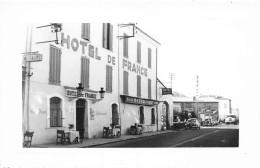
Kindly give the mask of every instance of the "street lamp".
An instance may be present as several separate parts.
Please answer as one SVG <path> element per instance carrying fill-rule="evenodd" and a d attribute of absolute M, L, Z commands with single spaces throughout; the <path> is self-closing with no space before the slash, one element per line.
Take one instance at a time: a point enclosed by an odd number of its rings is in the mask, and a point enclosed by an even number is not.
<path fill-rule="evenodd" d="M 83 86 L 82 88 L 82 83 L 78 83 L 79 85 L 80 86 L 76 87 L 77 91 L 77 97 L 81 97 L 82 96 L 82 92 L 84 88 Z"/>
<path fill-rule="evenodd" d="M 99 90 L 100 96 L 100 98 L 103 99 L 104 97 L 105 91 L 104 91 L 102 86 L 100 92 Z"/>

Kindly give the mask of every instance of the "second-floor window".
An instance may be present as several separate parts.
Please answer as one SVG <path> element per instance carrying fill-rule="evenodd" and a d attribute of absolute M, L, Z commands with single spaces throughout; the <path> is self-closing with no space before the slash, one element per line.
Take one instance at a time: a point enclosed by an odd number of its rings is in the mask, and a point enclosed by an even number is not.
<path fill-rule="evenodd" d="M 82 86 L 86 89 L 90 88 L 89 87 L 89 69 L 90 63 L 89 59 L 85 57 L 81 57 L 81 80 Z"/>
<path fill-rule="evenodd" d="M 151 98 L 151 79 L 148 79 L 148 98 Z"/>
<path fill-rule="evenodd" d="M 141 44 L 138 40 L 137 42 L 137 62 L 140 63 L 141 63 Z"/>
<path fill-rule="evenodd" d="M 128 39 L 129 38 L 124 38 L 123 41 L 123 56 L 127 58 L 128 58 Z M 128 35 L 124 33 L 124 35 L 125 37 Z"/>
<path fill-rule="evenodd" d="M 106 91 L 108 92 L 112 92 L 112 69 L 113 71 L 112 66 L 108 66 L 107 64 L 106 69 Z"/>
<path fill-rule="evenodd" d="M 60 82 L 61 65 L 61 49 L 58 48 L 52 45 L 50 45 L 50 59 L 49 63 L 50 61 L 49 76 L 49 82 L 50 84 L 54 84 L 59 85 L 61 81 Z"/>
<path fill-rule="evenodd" d="M 113 25 L 109 23 L 103 23 L 103 47 L 111 51 L 113 50 Z"/>
<path fill-rule="evenodd" d="M 82 26 L 81 31 L 81 37 L 86 40 L 90 41 L 90 23 L 82 23 L 82 24 L 81 28 Z"/>
<path fill-rule="evenodd" d="M 141 76 L 137 75 L 137 97 L 141 97 Z"/>
<path fill-rule="evenodd" d="M 124 71 L 123 74 L 123 93 L 124 95 L 128 95 L 128 76 L 129 76 L 127 71 Z"/>
<path fill-rule="evenodd" d="M 152 52 L 151 48 L 148 48 L 148 68 L 151 68 L 152 66 L 152 61 L 151 63 L 152 56 Z"/>

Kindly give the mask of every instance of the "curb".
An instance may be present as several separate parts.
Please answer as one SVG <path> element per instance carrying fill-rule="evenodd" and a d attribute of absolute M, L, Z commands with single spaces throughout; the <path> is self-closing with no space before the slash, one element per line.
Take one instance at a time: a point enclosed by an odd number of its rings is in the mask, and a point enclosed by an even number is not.
<path fill-rule="evenodd" d="M 159 133 L 151 135 L 143 136 L 134 137 L 126 139 L 122 139 L 108 142 L 97 144 L 90 145 L 86 146 L 78 147 L 81 148 L 85 148 L 97 146 L 108 144 L 110 144 L 118 142 L 126 141 L 130 140 L 143 138 L 148 137 L 150 137 L 163 134 L 169 134 L 175 132 L 173 131 L 168 131 L 170 132 Z"/>

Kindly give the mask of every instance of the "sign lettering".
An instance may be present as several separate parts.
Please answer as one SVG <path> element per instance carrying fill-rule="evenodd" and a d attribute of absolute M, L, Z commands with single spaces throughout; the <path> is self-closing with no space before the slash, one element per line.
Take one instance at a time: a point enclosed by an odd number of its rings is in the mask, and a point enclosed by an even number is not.
<path fill-rule="evenodd" d="M 172 94 L 172 88 L 162 88 L 162 95 L 165 95 Z"/>
<path fill-rule="evenodd" d="M 136 66 L 136 64 L 129 61 L 125 59 L 123 59 L 123 69 L 127 69 L 126 70 L 134 72 L 140 75 L 147 76 L 147 68 L 145 68 L 137 64 Z"/>
<path fill-rule="evenodd" d="M 148 99 L 136 98 L 137 97 L 123 96 L 121 94 L 121 97 L 124 97 L 124 102 L 130 104 L 146 105 L 149 106 L 158 105 L 159 103 L 159 101 L 152 100 Z"/>
<path fill-rule="evenodd" d="M 96 95 L 97 94 L 88 92 L 84 92 L 79 96 L 82 98 L 92 99 L 96 99 Z M 70 89 L 66 89 L 66 93 L 65 96 L 68 97 L 77 97 L 78 95 L 77 91 L 75 90 Z"/>

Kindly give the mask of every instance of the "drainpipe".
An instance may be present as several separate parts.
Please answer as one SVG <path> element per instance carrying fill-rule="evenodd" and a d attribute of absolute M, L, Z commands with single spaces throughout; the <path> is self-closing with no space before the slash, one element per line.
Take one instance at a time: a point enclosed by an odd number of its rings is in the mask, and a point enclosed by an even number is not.
<path fill-rule="evenodd" d="M 121 115 L 121 107 L 120 109 L 121 105 L 120 92 L 120 69 L 119 62 L 120 64 L 119 58 L 120 60 L 119 45 L 120 41 L 119 32 L 119 27 L 120 29 L 119 25 L 120 26 L 118 23 L 118 88 L 117 86 L 118 90 L 118 108 L 120 116 L 120 125 L 122 130 L 122 125 L 121 120 L 122 122 Z"/>
<path fill-rule="evenodd" d="M 156 50 L 156 101 L 158 101 L 157 98 L 158 93 L 157 84 L 157 47 Z M 158 109 L 158 105 L 156 105 L 157 117 L 157 130 L 158 132 L 159 123 L 159 119 L 158 116 L 159 118 Z"/>

